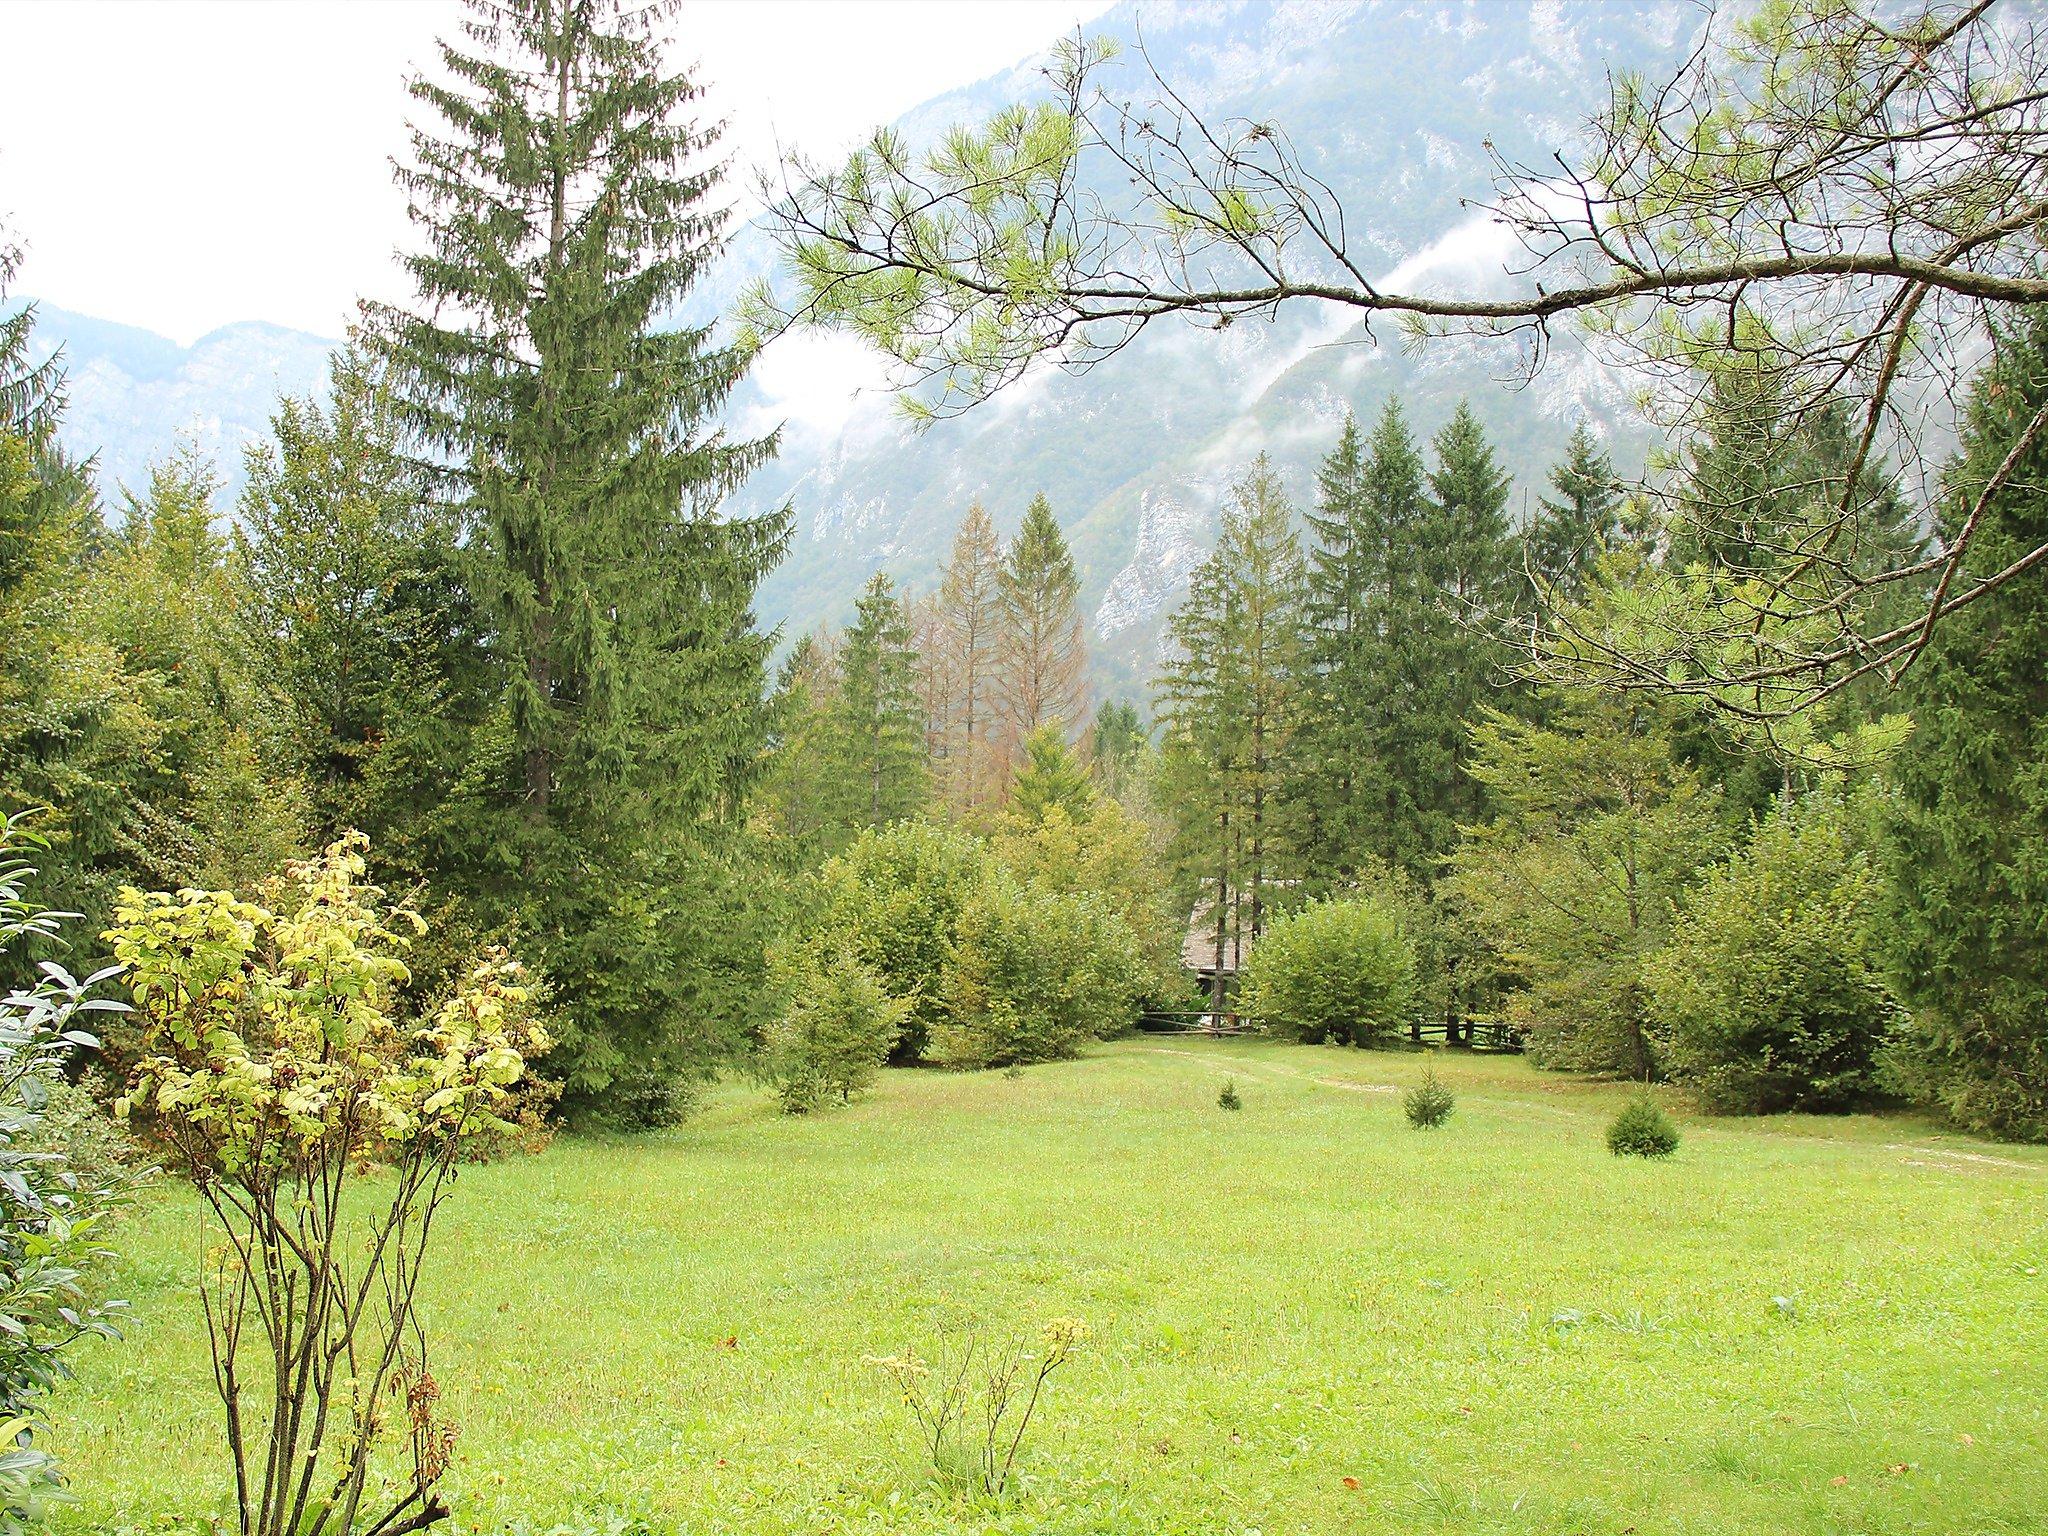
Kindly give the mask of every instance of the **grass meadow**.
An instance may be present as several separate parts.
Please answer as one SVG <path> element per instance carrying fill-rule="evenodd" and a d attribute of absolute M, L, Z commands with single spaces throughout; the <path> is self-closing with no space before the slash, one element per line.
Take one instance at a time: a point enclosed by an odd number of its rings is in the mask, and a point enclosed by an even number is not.
<path fill-rule="evenodd" d="M 1610 1157 L 1601 1132 L 1626 1091 L 1536 1073 L 1519 1059 L 1367 1053 L 1256 1042 L 1135 1039 L 1015 1077 L 892 1071 L 865 1102 L 805 1120 L 778 1116 L 766 1092 L 734 1084 L 682 1129 L 637 1139 L 565 1139 L 538 1156 L 467 1170 L 443 1219 L 427 1312 L 460 1451 L 447 1483 L 456 1531 L 889 1532 L 1229 1533 L 1482 1532 L 1743 1536 L 1961 1536 L 2048 1531 L 2048 1151 L 1974 1144 L 1913 1117 L 1682 1119 L 1684 1146 L 1665 1163 Z M 55 1440 L 77 1492 L 60 1530 L 182 1528 L 224 1508 L 214 1400 L 192 1284 L 206 1240 L 194 1200 L 164 1187 L 122 1228 L 118 1292 L 136 1303 L 127 1341 L 89 1347 L 58 1406 Z M 871 1360 L 976 1328 L 1021 1337 L 1056 1315 L 1083 1318 L 1093 1338 L 1050 1385 L 1001 1502 L 953 1492 L 929 1475 L 900 1399 Z M 1459 1094 L 1447 1128 L 1411 1131 L 1397 1096 L 1430 1064 Z M 1245 1101 L 1234 1115 L 1215 1104 L 1226 1077 Z"/>

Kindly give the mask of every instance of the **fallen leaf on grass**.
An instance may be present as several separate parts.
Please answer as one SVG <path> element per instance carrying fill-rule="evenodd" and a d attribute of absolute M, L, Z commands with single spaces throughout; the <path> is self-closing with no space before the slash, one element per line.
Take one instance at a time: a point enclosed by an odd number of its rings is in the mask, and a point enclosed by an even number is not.
<path fill-rule="evenodd" d="M 1347 1490 L 1357 1491 L 1361 1486 L 1360 1480 L 1356 1476 L 1346 1475 L 1340 1480 Z"/>

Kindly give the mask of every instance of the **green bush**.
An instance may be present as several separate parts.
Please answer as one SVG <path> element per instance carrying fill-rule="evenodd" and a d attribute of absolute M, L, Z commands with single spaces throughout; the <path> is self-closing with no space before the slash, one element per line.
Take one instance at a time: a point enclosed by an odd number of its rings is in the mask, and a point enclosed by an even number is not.
<path fill-rule="evenodd" d="M 1681 1140 L 1677 1128 L 1647 1091 L 1633 1096 L 1610 1124 L 1606 1133 L 1606 1142 L 1610 1152 L 1618 1156 L 1665 1157 L 1675 1151 Z"/>
<path fill-rule="evenodd" d="M 1452 1092 L 1438 1078 L 1433 1070 L 1425 1070 L 1421 1081 L 1405 1094 L 1402 1101 L 1404 1113 L 1411 1126 L 1417 1129 L 1435 1129 L 1446 1123 L 1453 1112 L 1455 1101 Z"/>
<path fill-rule="evenodd" d="M 932 1059 L 955 1067 L 984 1067 L 1073 1057 L 1085 1041 L 1117 1033 L 1131 1024 L 1147 973 L 1137 942 L 1127 925 L 1097 895 L 1056 892 L 1022 886 L 999 870 L 990 874 L 961 915 L 953 957 L 943 979 L 946 1018 L 932 1030 L 929 1048 Z"/>
<path fill-rule="evenodd" d="M 834 1100 L 844 1103 L 871 1085 L 887 1057 L 911 1008 L 908 1002 L 890 997 L 878 979 L 851 952 L 823 955 L 809 948 L 777 968 L 784 1009 L 764 1032 L 764 1066 L 786 1113 L 805 1113 Z"/>
<path fill-rule="evenodd" d="M 1246 957 L 1241 998 L 1245 1014 L 1260 1027 L 1308 1043 L 1376 1044 L 1390 1039 L 1406 1027 L 1416 996 L 1416 954 L 1395 906 L 1373 897 L 1356 900 L 1322 901 L 1276 919 Z"/>
<path fill-rule="evenodd" d="M 1236 1112 L 1242 1109 L 1242 1100 L 1235 1086 L 1234 1080 L 1226 1080 L 1218 1098 L 1218 1106 L 1227 1111 Z"/>
<path fill-rule="evenodd" d="M 1651 1026 L 1663 1070 L 1716 1111 L 1735 1113 L 1848 1109 L 1874 1093 L 1883 1049 L 1899 1031 L 1904 1013 L 1886 984 L 1879 929 L 1886 887 L 1857 831 L 1853 807 L 1835 795 L 1816 795 L 1765 820 L 1746 849 L 1714 869 L 1688 897 L 1667 947 L 1644 966 Z"/>
<path fill-rule="evenodd" d="M 946 977 L 953 960 L 962 916 L 989 873 L 990 857 L 970 835 L 922 822 L 905 822 L 863 833 L 845 851 L 828 861 L 821 874 L 825 905 L 818 934 L 827 949 L 848 948 L 890 995 L 910 1004 L 891 1058 L 903 1064 L 925 1058 L 934 1027 L 947 1018 Z"/>

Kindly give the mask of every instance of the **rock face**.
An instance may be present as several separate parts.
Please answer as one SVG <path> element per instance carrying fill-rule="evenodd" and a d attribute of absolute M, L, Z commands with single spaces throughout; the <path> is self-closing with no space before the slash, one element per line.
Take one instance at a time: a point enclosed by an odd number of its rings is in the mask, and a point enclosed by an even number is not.
<path fill-rule="evenodd" d="M 785 422 L 781 455 L 735 498 L 744 510 L 791 503 L 798 519 L 790 555 L 762 590 L 761 617 L 795 632 L 847 618 L 860 585 L 879 567 L 915 591 L 931 583 L 966 506 L 979 499 L 1007 532 L 1036 492 L 1046 494 L 1074 546 L 1092 626 L 1094 682 L 1101 693 L 1140 697 L 1157 666 L 1163 622 L 1213 538 L 1221 500 L 1255 454 L 1269 453 L 1298 504 L 1314 495 L 1314 472 L 1349 409 L 1366 418 L 1399 395 L 1419 435 L 1431 433 L 1469 396 L 1516 475 L 1515 511 L 1530 506 L 1573 421 L 1583 416 L 1611 435 L 1622 466 L 1641 455 L 1628 426 L 1627 387 L 1567 343 L 1531 386 L 1512 388 L 1513 355 L 1470 343 L 1433 344 L 1419 354 L 1372 341 L 1344 310 L 1302 308 L 1224 331 L 1165 325 L 1095 369 L 1036 376 L 992 403 L 915 435 L 899 421 L 873 367 L 849 342 L 776 342 L 731 406 L 734 430 L 754 432 Z M 1463 202 L 1488 192 L 1488 144 L 1511 161 L 1541 162 L 1604 100 L 1609 70 L 1667 68 L 1701 19 L 1688 0 L 1618 6 L 1599 0 L 1209 0 L 1209 4 L 1122 4 L 1089 29 L 1144 46 L 1165 76 L 1206 118 L 1251 117 L 1282 126 L 1344 204 L 1355 249 L 1376 279 L 1410 286 L 1497 281 L 1510 251 L 1499 230 Z M 40 334 L 65 344 L 72 371 L 71 442 L 100 452 L 108 481 L 137 482 L 147 462 L 189 432 L 237 479 L 241 444 L 262 432 L 275 392 L 318 387 L 331 341 L 260 324 L 232 325 L 185 350 L 141 332 L 45 309 Z M 1037 60 L 925 104 L 900 124 L 913 143 L 1043 88 Z M 772 256 L 759 230 L 744 230 L 688 306 L 688 321 L 711 319 Z"/>

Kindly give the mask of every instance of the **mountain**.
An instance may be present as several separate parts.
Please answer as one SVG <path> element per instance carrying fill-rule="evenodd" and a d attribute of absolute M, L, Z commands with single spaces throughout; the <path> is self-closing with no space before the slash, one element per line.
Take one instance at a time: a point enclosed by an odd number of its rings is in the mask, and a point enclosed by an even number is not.
<path fill-rule="evenodd" d="M 1097 689 L 1141 697 L 1157 662 L 1163 623 L 1213 539 L 1222 498 L 1256 453 L 1269 453 L 1299 501 L 1313 495 L 1315 465 L 1334 443 L 1346 409 L 1368 418 L 1398 394 L 1419 434 L 1432 433 L 1469 396 L 1517 476 L 1516 509 L 1534 499 L 1573 422 L 1583 415 L 1612 439 L 1618 463 L 1641 462 L 1626 386 L 1566 337 L 1532 385 L 1512 389 L 1513 351 L 1469 341 L 1434 342 L 1417 354 L 1370 342 L 1350 311 L 1301 307 L 1268 324 L 1159 325 L 1126 350 L 1083 373 L 1037 375 L 986 405 L 913 435 L 882 395 L 869 395 L 820 426 L 798 414 L 787 423 L 782 454 L 741 493 L 750 508 L 788 499 L 798 515 L 792 552 L 764 589 L 764 609 L 799 625 L 843 619 L 870 570 L 880 567 L 914 590 L 931 583 L 964 509 L 979 498 L 1007 531 L 1037 491 L 1047 494 L 1075 549 L 1091 624 Z M 1593 0 L 1539 0 L 1526 4 L 1385 0 L 1283 5 L 1248 3 L 1118 6 L 1088 30 L 1122 42 L 1119 67 L 1134 74 L 1138 40 L 1167 82 L 1208 120 L 1242 117 L 1279 125 L 1344 204 L 1354 243 L 1389 284 L 1499 283 L 1512 250 L 1503 232 L 1461 202 L 1489 192 L 1488 142 L 1511 161 L 1542 162 L 1606 99 L 1608 70 L 1673 63 L 1699 24 L 1699 10 L 1683 3 L 1624 6 Z M 923 106 L 899 125 L 913 143 L 1043 89 L 1036 61 Z M 776 368 L 772 345 L 748 409 L 768 421 Z M 735 241 L 733 272 L 767 265 L 756 234 Z M 792 392 L 795 405 L 812 405 L 815 389 Z"/>
<path fill-rule="evenodd" d="M 181 440 L 191 440 L 220 467 L 232 493 L 240 485 L 243 447 L 265 436 L 280 393 L 303 394 L 324 390 L 333 340 L 257 321 L 222 326 L 186 348 L 145 330 L 40 305 L 33 343 L 44 357 L 61 345 L 68 377 L 68 404 L 61 435 L 73 453 L 98 455 L 102 490 L 111 502 L 118 502 L 120 487 L 142 488 L 151 462 L 170 452 Z"/>
<path fill-rule="evenodd" d="M 1224 330 L 1164 325 L 1088 372 L 1039 374 L 987 405 L 914 435 L 881 389 L 848 398 L 865 367 L 843 345 L 800 337 L 774 343 L 730 411 L 737 431 L 785 424 L 781 456 L 734 498 L 745 511 L 789 501 L 797 514 L 791 554 L 762 589 L 761 616 L 794 632 L 844 620 L 870 571 L 884 568 L 913 591 L 931 583 L 964 509 L 978 498 L 1007 529 L 1042 490 L 1069 534 L 1083 578 L 1098 690 L 1139 696 L 1156 665 L 1163 622 L 1213 538 L 1221 499 L 1255 453 L 1267 451 L 1302 501 L 1347 409 L 1368 417 L 1398 394 L 1425 435 L 1469 396 L 1517 477 L 1516 509 L 1533 500 L 1573 421 L 1583 416 L 1609 435 L 1621 466 L 1640 461 L 1643 442 L 1630 428 L 1629 389 L 1567 340 L 1532 385 L 1511 388 L 1512 353 L 1459 340 L 1414 352 L 1369 342 L 1347 311 L 1299 309 Z M 1489 191 L 1487 143 L 1509 159 L 1540 163 L 1605 99 L 1609 70 L 1663 67 L 1677 60 L 1702 18 L 1689 0 L 1623 6 L 1599 0 L 1299 0 L 1121 4 L 1087 29 L 1126 45 L 1116 68 L 1134 72 L 1138 42 L 1174 88 L 1206 118 L 1251 117 L 1279 125 L 1344 204 L 1355 248 L 1404 285 L 1498 282 L 1509 251 L 1498 230 L 1463 203 Z M 231 325 L 184 350 L 147 333 L 45 308 L 40 334 L 67 347 L 73 386 L 66 436 L 80 450 L 99 449 L 108 477 L 131 482 L 185 430 L 238 475 L 240 443 L 261 432 L 276 391 L 317 388 L 332 341 L 262 324 Z M 1044 89 L 1038 59 L 924 104 L 898 125 L 913 144 Z M 774 256 L 761 229 L 743 229 L 682 319 L 713 319 Z"/>

